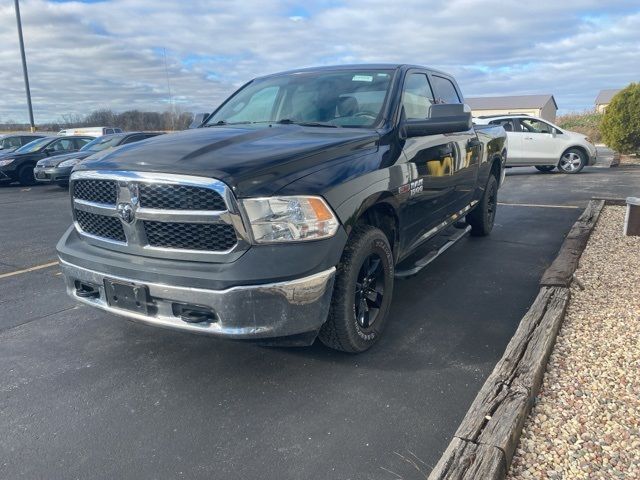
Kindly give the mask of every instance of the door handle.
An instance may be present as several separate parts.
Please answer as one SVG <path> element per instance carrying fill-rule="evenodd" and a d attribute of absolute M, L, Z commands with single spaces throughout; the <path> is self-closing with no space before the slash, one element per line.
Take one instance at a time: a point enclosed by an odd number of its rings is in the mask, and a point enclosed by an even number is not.
<path fill-rule="evenodd" d="M 533 137 L 524 137 L 525 140 L 533 140 Z"/>

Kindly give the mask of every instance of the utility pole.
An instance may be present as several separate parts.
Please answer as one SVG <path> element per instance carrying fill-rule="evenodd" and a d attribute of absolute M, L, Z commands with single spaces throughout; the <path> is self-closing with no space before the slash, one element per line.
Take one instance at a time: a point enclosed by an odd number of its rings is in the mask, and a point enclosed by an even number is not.
<path fill-rule="evenodd" d="M 19 0 L 15 0 L 15 7 L 17 24 L 21 54 L 24 78 L 29 114 L 30 124 L 30 128 L 31 132 L 35 132 L 35 128 L 31 98 L 27 67 L 25 51 L 23 37 L 19 5 Z"/>
<path fill-rule="evenodd" d="M 163 54 L 167 85 L 168 91 L 171 115 L 171 124 L 172 130 L 175 130 L 175 110 L 173 104 L 170 84 L 169 75 L 166 56 L 166 48 L 163 48 Z"/>

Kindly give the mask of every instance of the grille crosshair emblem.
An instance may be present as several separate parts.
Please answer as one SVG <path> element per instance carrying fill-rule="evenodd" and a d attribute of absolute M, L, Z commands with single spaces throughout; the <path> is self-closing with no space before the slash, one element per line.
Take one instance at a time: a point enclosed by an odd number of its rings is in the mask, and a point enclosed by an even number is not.
<path fill-rule="evenodd" d="M 135 217 L 134 209 L 132 205 L 128 203 L 121 203 L 117 205 L 117 212 L 121 219 L 126 223 L 130 224 L 134 221 Z"/>

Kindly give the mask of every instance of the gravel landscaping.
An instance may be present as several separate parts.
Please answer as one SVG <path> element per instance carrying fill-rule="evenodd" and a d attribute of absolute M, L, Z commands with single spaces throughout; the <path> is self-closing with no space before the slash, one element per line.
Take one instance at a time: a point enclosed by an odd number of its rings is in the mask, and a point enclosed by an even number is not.
<path fill-rule="evenodd" d="M 573 282 L 569 307 L 548 365 L 542 387 L 530 416 L 526 421 L 508 479 L 640 479 L 640 237 L 626 237 L 622 234 L 625 207 L 606 206 L 581 258 L 576 275 L 579 282 Z"/>

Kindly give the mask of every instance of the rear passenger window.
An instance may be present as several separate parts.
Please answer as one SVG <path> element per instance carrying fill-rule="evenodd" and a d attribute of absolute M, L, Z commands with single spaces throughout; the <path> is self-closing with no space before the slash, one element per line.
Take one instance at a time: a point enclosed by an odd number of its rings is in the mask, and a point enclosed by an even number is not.
<path fill-rule="evenodd" d="M 132 143 L 145 139 L 145 136 L 143 135 L 133 135 L 127 138 L 126 138 L 123 144 L 127 144 Z"/>
<path fill-rule="evenodd" d="M 432 91 L 427 78 L 426 74 L 421 74 L 415 73 L 407 76 L 404 87 L 402 98 L 403 105 L 405 110 L 406 119 L 426 119 L 428 115 L 430 105 L 434 103 Z"/>
<path fill-rule="evenodd" d="M 78 149 L 82 148 L 85 145 L 91 141 L 88 139 L 75 139 L 75 144 L 76 144 L 75 148 Z"/>
<path fill-rule="evenodd" d="M 453 84 L 449 79 L 435 75 L 431 76 L 435 93 L 436 103 L 443 104 L 450 104 L 461 103 L 461 100 Z"/>

